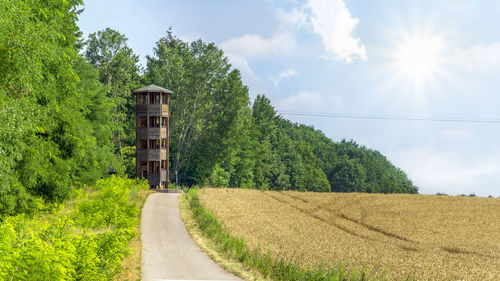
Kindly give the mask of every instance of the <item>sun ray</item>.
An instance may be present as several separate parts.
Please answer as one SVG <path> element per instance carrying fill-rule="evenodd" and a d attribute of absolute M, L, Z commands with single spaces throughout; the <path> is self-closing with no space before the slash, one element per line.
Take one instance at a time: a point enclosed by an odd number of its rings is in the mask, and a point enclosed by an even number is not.
<path fill-rule="evenodd" d="M 424 114 L 428 111 L 429 102 L 442 92 L 442 83 L 449 78 L 446 65 L 447 49 L 445 37 L 437 31 L 437 29 L 424 24 L 416 28 L 405 28 L 401 26 L 388 32 L 388 35 L 384 49 L 381 54 L 385 62 L 380 74 L 383 75 L 381 82 L 382 87 L 392 92 L 395 88 L 399 94 L 397 100 L 403 104 L 411 104 L 415 111 Z"/>
<path fill-rule="evenodd" d="M 394 52 L 392 58 L 392 65 L 402 78 L 416 85 L 428 82 L 441 71 L 442 56 L 444 48 L 443 40 L 439 35 L 421 34 L 404 34 L 404 37 L 400 41 L 395 43 Z"/>

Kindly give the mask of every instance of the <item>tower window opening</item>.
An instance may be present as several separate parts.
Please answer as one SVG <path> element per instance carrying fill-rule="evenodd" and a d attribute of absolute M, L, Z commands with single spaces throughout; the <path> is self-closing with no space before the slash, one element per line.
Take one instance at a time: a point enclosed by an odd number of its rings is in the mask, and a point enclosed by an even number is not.
<path fill-rule="evenodd" d="M 161 118 L 157 116 L 153 116 L 151 117 L 150 118 L 150 123 L 149 127 L 160 127 L 160 122 L 159 118 Z"/>
<path fill-rule="evenodd" d="M 150 174 L 159 174 L 160 172 L 160 165 L 159 161 L 150 161 L 149 164 L 149 168 Z"/>
<path fill-rule="evenodd" d="M 154 139 L 149 141 L 150 143 L 150 144 L 149 148 L 152 149 L 159 149 L 160 147 L 160 143 L 158 139 Z"/>
<path fill-rule="evenodd" d="M 141 149 L 147 149 L 147 140 L 143 139 L 139 140 L 138 148 L 139 147 Z"/>
<path fill-rule="evenodd" d="M 147 117 L 139 117 L 138 124 L 139 122 L 139 126 L 138 127 L 142 128 L 146 128 L 147 126 Z"/>
<path fill-rule="evenodd" d="M 142 94 L 137 94 L 136 99 L 136 103 L 139 104 L 147 104 L 147 102 L 148 98 L 146 93 Z"/>
<path fill-rule="evenodd" d="M 160 104 L 161 100 L 160 99 L 160 93 L 149 93 L 149 104 Z"/>

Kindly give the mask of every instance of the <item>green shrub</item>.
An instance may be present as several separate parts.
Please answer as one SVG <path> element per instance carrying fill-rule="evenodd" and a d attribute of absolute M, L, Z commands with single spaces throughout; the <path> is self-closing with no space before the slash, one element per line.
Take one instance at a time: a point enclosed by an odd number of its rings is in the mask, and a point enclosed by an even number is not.
<path fill-rule="evenodd" d="M 214 169 L 210 177 L 209 178 L 209 185 L 213 187 L 224 187 L 229 186 L 230 178 L 230 173 L 225 170 L 217 164 Z"/>
<path fill-rule="evenodd" d="M 74 193 L 76 203 L 74 208 L 50 214 L 39 215 L 32 218 L 22 215 L 7 217 L 0 224 L 0 280 L 110 280 L 121 271 L 122 260 L 129 254 L 128 245 L 130 239 L 137 235 L 135 228 L 138 222 L 137 217 L 139 211 L 133 201 L 139 190 L 148 188 L 146 183 L 117 177 L 111 177 L 98 181 L 94 188 Z"/>
<path fill-rule="evenodd" d="M 129 202 L 131 197 L 135 197 L 139 186 L 136 181 L 113 176 L 105 180 L 101 180 L 97 182 L 94 188 L 96 192 L 90 194 L 79 202 L 75 216 L 75 220 L 82 226 L 87 227 L 99 228 L 111 226 L 123 228 L 132 226 L 135 222 L 134 218 L 138 215 L 139 211 L 134 203 Z"/>

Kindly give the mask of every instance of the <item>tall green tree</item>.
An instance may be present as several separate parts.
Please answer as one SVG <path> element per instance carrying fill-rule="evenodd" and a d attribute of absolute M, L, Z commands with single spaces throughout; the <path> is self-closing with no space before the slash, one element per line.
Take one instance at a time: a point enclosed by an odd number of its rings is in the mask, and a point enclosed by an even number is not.
<path fill-rule="evenodd" d="M 177 176 L 180 183 L 186 184 L 201 183 L 207 181 L 218 164 L 225 162 L 235 148 L 239 139 L 238 134 L 239 126 L 244 123 L 240 121 L 249 102 L 247 87 L 242 84 L 239 71 L 231 70 L 231 66 L 221 50 L 212 43 L 208 44 L 200 40 L 188 44 L 173 35 L 172 31 L 168 31 L 166 36 L 158 41 L 154 50 L 156 55 L 147 58 L 148 63 L 144 81 L 166 87 L 174 92 L 170 99 L 171 113 L 170 123 L 171 173 L 173 177 Z"/>
<path fill-rule="evenodd" d="M 258 141 L 258 131 L 256 128 L 255 122 L 252 115 L 251 109 L 248 107 L 243 111 L 240 120 L 239 118 L 240 123 L 238 126 L 237 143 L 233 152 L 228 158 L 226 163 L 224 163 L 230 173 L 230 179 L 229 186 L 233 187 L 256 188 L 262 188 L 262 186 L 257 186 L 255 182 L 256 174 L 256 167 L 260 158 L 260 144 Z"/>
<path fill-rule="evenodd" d="M 332 175 L 331 182 L 333 183 L 332 190 L 338 192 L 365 192 L 364 186 L 365 188 L 364 182 L 366 178 L 366 173 L 364 168 L 358 159 L 351 159 L 344 157 L 346 158 L 341 158 L 336 167 L 335 171 Z"/>
<path fill-rule="evenodd" d="M 85 75 L 84 66 L 77 52 L 79 30 L 76 24 L 78 8 L 82 3 L 78 0 L 54 0 L 50 1 L 6 0 L 0 3 L 0 214 L 11 214 L 36 210 L 42 200 L 58 202 L 67 198 L 73 184 L 91 183 L 108 171 L 107 167 L 113 160 L 113 156 L 108 150 L 106 129 L 97 131 L 93 128 L 109 126 L 109 120 L 91 119 L 92 115 L 108 114 L 106 106 L 98 107 L 91 100 L 106 102 L 102 91 L 81 80 L 80 74 Z"/>
<path fill-rule="evenodd" d="M 258 133 L 258 142 L 261 144 L 258 151 L 258 162 L 256 163 L 255 172 L 256 177 L 255 181 L 257 185 L 265 189 L 276 189 L 280 190 L 289 189 L 290 185 L 290 176 L 286 173 L 287 168 L 277 150 L 277 145 L 280 145 L 282 140 L 278 137 L 278 130 L 276 122 L 276 113 L 269 99 L 262 95 L 258 95 L 255 100 L 252 107 L 253 111 L 253 115 Z"/>
<path fill-rule="evenodd" d="M 112 140 L 123 165 L 129 175 L 135 176 L 135 157 L 133 152 L 135 151 L 135 100 L 131 92 L 140 86 L 140 75 L 139 58 L 127 44 L 127 40 L 126 36 L 113 29 L 107 28 L 104 30 L 90 34 L 86 43 L 86 48 L 84 54 L 87 61 L 97 67 L 99 74 L 99 81 L 106 87 L 108 96 L 111 100 L 113 105 L 113 113 L 111 117 L 114 125 L 112 129 Z"/>

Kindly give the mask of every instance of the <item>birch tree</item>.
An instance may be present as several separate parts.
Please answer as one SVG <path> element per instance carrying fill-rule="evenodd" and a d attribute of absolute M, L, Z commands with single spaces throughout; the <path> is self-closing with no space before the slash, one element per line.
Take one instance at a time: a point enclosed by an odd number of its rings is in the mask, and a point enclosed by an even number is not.
<path fill-rule="evenodd" d="M 249 102 L 247 88 L 242 84 L 239 71 L 231 70 L 231 66 L 221 50 L 212 43 L 208 44 L 200 40 L 190 43 L 184 42 L 178 38 L 169 30 L 166 36 L 158 41 L 154 51 L 155 55 L 148 58 L 147 70 L 145 76 L 147 81 L 169 89 L 174 92 L 170 100 L 170 139 L 172 176 L 178 175 L 183 184 L 201 183 L 209 177 L 216 164 L 222 162 L 236 146 L 232 144 L 235 141 L 239 122 L 238 121 Z"/>

